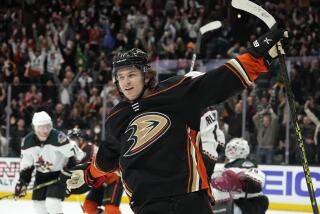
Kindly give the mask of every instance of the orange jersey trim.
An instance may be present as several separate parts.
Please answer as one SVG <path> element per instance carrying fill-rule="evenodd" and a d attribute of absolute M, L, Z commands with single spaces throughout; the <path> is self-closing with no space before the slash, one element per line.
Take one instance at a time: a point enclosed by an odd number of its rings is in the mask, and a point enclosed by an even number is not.
<path fill-rule="evenodd" d="M 190 158 L 191 157 L 190 150 L 191 143 L 190 142 L 190 137 L 191 136 L 187 135 L 187 156 L 188 160 L 189 172 L 188 184 L 187 189 L 189 193 L 191 189 L 191 183 L 193 175 L 192 170 L 192 162 Z"/>
<path fill-rule="evenodd" d="M 124 108 L 121 108 L 116 111 L 107 116 L 106 121 L 107 121 L 112 117 L 123 109 Z"/>
<path fill-rule="evenodd" d="M 164 89 L 160 91 L 158 91 L 154 93 L 147 96 L 146 97 L 146 98 L 154 96 L 169 90 L 175 87 L 176 87 L 182 83 L 187 77 L 182 78 L 179 82 L 178 82 L 169 87 Z"/>
<path fill-rule="evenodd" d="M 206 169 L 203 161 L 202 156 L 197 145 L 196 144 L 197 132 L 195 130 L 191 130 L 191 141 L 194 147 L 196 152 L 197 162 L 197 166 L 199 174 L 201 178 L 201 188 L 209 188 L 208 180 L 207 178 Z"/>
<path fill-rule="evenodd" d="M 90 170 L 90 175 L 94 177 L 95 178 L 103 176 L 105 176 L 109 177 L 111 175 L 109 174 L 113 174 L 115 173 L 111 173 L 117 169 L 112 170 L 108 172 L 102 171 L 104 170 L 99 169 L 99 168 L 96 164 L 94 159 L 90 165 L 89 172 Z"/>
<path fill-rule="evenodd" d="M 111 201 L 111 203 L 114 203 L 117 190 L 117 188 L 119 184 L 118 182 L 117 182 L 114 187 L 112 194 Z"/>
<path fill-rule="evenodd" d="M 251 54 L 247 53 L 239 56 L 237 58 L 240 62 L 241 64 L 244 68 L 247 74 L 252 81 L 253 81 L 258 78 L 259 74 L 262 73 L 266 72 L 268 71 L 268 67 L 267 67 L 263 57 L 257 58 L 253 57 Z"/>

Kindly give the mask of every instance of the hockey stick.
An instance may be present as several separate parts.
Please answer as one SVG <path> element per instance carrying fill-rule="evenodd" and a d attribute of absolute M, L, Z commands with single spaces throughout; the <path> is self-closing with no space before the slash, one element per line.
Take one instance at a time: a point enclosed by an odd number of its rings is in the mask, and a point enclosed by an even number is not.
<path fill-rule="evenodd" d="M 194 52 L 192 56 L 192 59 L 190 68 L 189 72 L 193 71 L 197 55 L 200 51 L 201 41 L 202 34 L 203 35 L 208 32 L 211 31 L 218 29 L 222 26 L 221 22 L 219 21 L 213 21 L 199 28 L 200 33 L 197 38 L 196 45 Z"/>
<path fill-rule="evenodd" d="M 287 96 L 289 104 L 291 116 L 293 124 L 295 130 L 295 134 L 298 142 L 300 154 L 301 159 L 305 176 L 309 194 L 312 208 L 314 214 L 319 214 L 319 212 L 315 195 L 308 162 L 306 155 L 304 144 L 304 141 L 302 137 L 302 133 L 297 120 L 296 111 L 294 100 L 294 96 L 292 91 L 287 69 L 284 56 L 280 51 L 278 44 L 277 45 L 277 49 L 281 70 L 282 75 L 285 86 L 287 90 Z M 242 10 L 252 14 L 257 17 L 265 23 L 269 28 L 269 29 L 276 25 L 275 19 L 265 10 L 261 7 L 250 1 L 246 0 L 232 0 L 232 6 L 240 10 Z"/>
<path fill-rule="evenodd" d="M 60 179 L 56 179 L 43 183 L 31 188 L 28 188 L 27 191 L 32 191 L 36 190 L 49 186 L 58 182 L 59 180 Z M 15 197 L 15 193 L 14 193 L 12 194 L 11 194 L 0 197 L 0 200 L 8 198 Z"/>
<path fill-rule="evenodd" d="M 50 181 L 49 181 L 38 185 L 32 188 L 28 188 L 28 191 L 32 191 L 40 189 L 56 183 L 60 180 L 59 179 L 55 179 Z"/>

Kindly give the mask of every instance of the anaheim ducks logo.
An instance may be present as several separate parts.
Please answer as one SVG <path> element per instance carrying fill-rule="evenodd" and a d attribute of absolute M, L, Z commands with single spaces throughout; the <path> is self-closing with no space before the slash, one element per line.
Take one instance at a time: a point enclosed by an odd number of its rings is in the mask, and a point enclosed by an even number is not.
<path fill-rule="evenodd" d="M 125 133 L 132 132 L 128 140 L 133 142 L 131 148 L 123 155 L 126 157 L 134 155 L 140 152 L 149 146 L 153 143 L 167 131 L 171 124 L 170 119 L 165 115 L 161 113 L 155 112 L 144 113 L 139 115 L 132 120 L 129 125 Z"/>

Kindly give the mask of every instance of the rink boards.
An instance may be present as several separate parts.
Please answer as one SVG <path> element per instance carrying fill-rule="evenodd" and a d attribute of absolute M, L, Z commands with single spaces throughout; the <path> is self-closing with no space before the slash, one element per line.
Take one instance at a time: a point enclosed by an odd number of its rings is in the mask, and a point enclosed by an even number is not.
<path fill-rule="evenodd" d="M 259 168 L 263 171 L 266 176 L 266 180 L 263 191 L 268 196 L 270 203 L 269 209 L 277 210 L 300 211 L 312 211 L 307 187 L 302 166 L 265 165 L 261 165 Z M 17 181 L 19 174 L 20 160 L 17 158 L 0 158 L 0 197 L 9 194 L 11 194 Z M 320 167 L 310 167 L 311 175 L 314 187 L 315 194 L 317 198 L 318 206 L 320 203 Z M 81 201 L 84 199 L 84 195 L 73 195 L 65 200 L 76 201 Z M 124 195 L 122 199 L 122 203 L 128 203 L 128 198 Z M 31 197 L 30 193 L 23 199 L 30 199 Z M 218 164 L 216 169 L 222 168 L 222 165 Z"/>

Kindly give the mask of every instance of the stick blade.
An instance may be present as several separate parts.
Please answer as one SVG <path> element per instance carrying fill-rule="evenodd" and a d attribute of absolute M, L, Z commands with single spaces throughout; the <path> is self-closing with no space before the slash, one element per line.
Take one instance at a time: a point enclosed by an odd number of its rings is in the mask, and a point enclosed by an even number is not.
<path fill-rule="evenodd" d="M 234 8 L 245 11 L 259 18 L 260 19 L 270 28 L 276 23 L 276 21 L 273 16 L 272 16 L 265 10 L 260 6 L 250 1 L 246 0 L 232 0 L 231 4 Z"/>
<path fill-rule="evenodd" d="M 215 30 L 221 27 L 222 25 L 223 24 L 219 21 L 214 21 L 212 22 L 211 22 L 203 26 L 198 30 L 200 30 L 200 34 L 202 35 L 209 31 Z"/>

